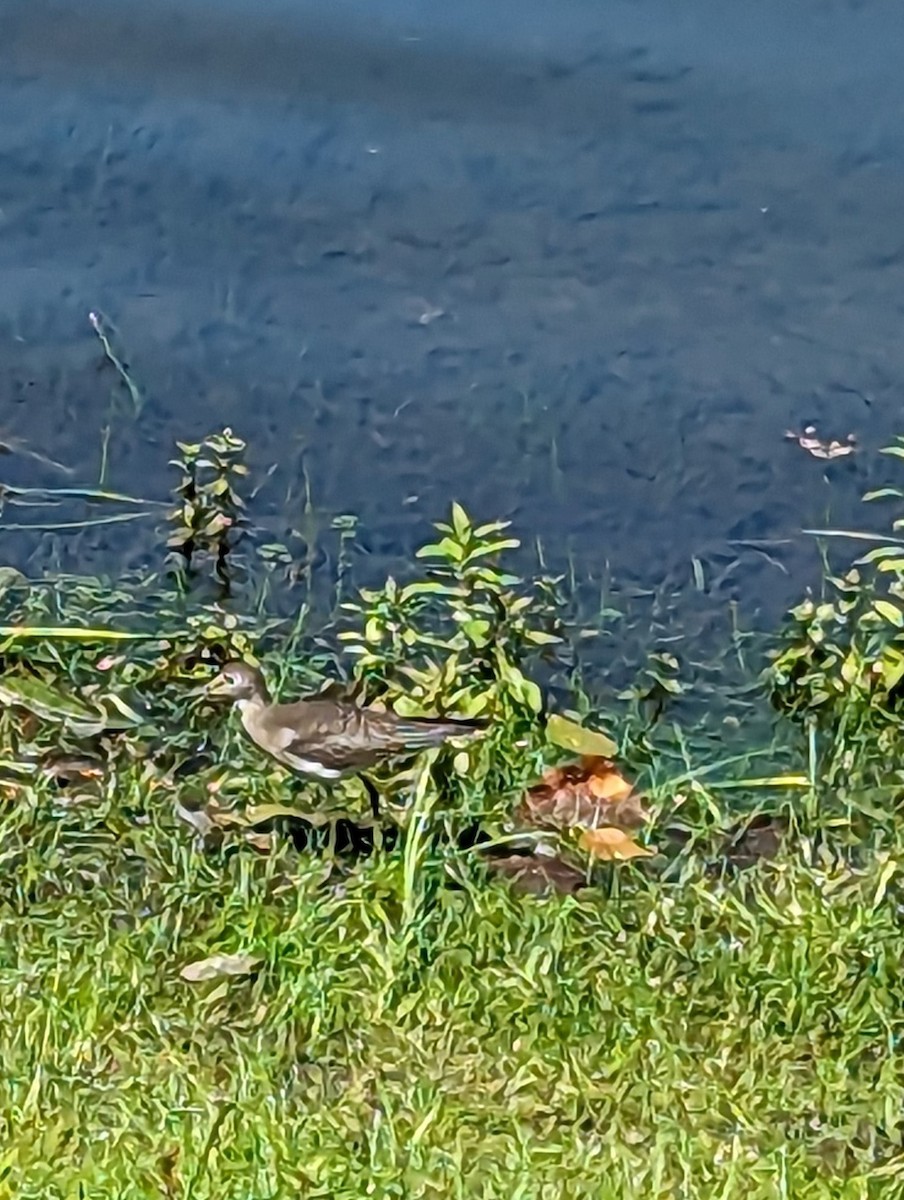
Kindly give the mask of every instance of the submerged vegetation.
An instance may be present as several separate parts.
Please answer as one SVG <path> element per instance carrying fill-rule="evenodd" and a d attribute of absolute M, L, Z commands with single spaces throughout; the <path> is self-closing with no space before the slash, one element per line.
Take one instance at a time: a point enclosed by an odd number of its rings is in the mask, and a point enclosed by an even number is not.
<path fill-rule="evenodd" d="M 286 546 L 260 542 L 246 515 L 244 444 L 230 430 L 181 448 L 160 568 L 126 584 L 2 574 L 0 978 L 4 997 L 0 1194 L 12 1197 L 325 1197 L 551 1197 L 850 1200 L 899 1195 L 904 1177 L 900 895 L 901 691 L 904 674 L 904 542 L 894 533 L 793 611 L 761 680 L 745 685 L 777 710 L 770 744 L 755 744 L 731 709 L 682 707 L 694 687 L 669 647 L 655 647 L 630 686 L 588 694 L 564 580 L 519 577 L 509 564 L 519 545 L 506 522 L 476 523 L 457 503 L 405 578 L 351 592 L 345 526 L 337 527 L 342 553 L 326 607 L 310 592 L 310 555 L 299 570 Z M 430 752 L 380 781 L 389 802 L 379 827 L 364 811 L 355 780 L 325 789 L 296 780 L 258 753 L 204 693 L 218 666 L 231 657 L 261 661 L 281 696 L 337 689 L 401 713 L 482 717 L 488 732 L 466 747 Z M 277 573 L 296 599 L 290 617 L 269 604 Z"/>

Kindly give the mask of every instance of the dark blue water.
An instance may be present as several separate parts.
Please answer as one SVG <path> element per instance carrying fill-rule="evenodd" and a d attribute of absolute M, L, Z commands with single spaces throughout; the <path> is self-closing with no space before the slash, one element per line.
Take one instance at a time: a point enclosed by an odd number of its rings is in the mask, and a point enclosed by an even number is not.
<path fill-rule="evenodd" d="M 801 526 L 867 523 L 857 497 L 879 472 L 873 451 L 904 425 L 904 221 L 904 7 L 896 2 L 585 0 L 486 2 L 169 2 L 0 0 L 0 430 L 72 467 L 72 478 L 14 455 L 0 461 L 6 482 L 97 482 L 107 426 L 107 486 L 165 497 L 172 443 L 230 424 L 248 441 L 260 488 L 252 513 L 276 537 L 300 526 L 307 489 L 320 518 L 355 512 L 374 571 L 396 566 L 454 496 L 482 517 L 511 516 L 528 541 L 539 537 L 552 566 L 571 562 L 580 579 L 614 575 L 647 586 L 691 584 L 695 556 L 716 602 L 735 595 L 752 614 L 776 614 L 819 569 Z M 150 533 L 106 526 L 88 533 L 6 534 L 3 557 L 30 567 L 100 563 L 114 571 L 147 557 Z M 146 402 L 137 418 L 102 361 L 86 315 L 95 308 L 112 322 Z M 827 437 L 857 433 L 862 452 L 825 468 L 782 437 L 812 419 Z"/>

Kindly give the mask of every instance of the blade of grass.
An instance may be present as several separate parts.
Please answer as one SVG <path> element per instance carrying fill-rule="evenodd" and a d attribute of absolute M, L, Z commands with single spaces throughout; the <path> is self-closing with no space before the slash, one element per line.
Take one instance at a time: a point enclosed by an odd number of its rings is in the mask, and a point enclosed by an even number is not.
<path fill-rule="evenodd" d="M 96 641 L 160 640 L 165 636 L 157 632 L 133 632 L 93 627 L 43 626 L 10 625 L 0 627 L 0 638 L 12 639 L 55 640 L 69 640 L 89 642 Z"/>
<path fill-rule="evenodd" d="M 8 497 L 36 497 L 84 499 L 89 502 L 96 501 L 167 507 L 168 502 L 134 497 L 127 494 L 92 488 L 47 488 L 15 487 L 6 485 L 3 490 Z"/>
<path fill-rule="evenodd" d="M 403 938 L 410 929 L 419 907 L 419 891 L 417 883 L 422 847 L 428 829 L 431 811 L 437 796 L 430 769 L 436 755 L 435 751 L 424 755 L 425 760 L 418 777 L 406 835 L 403 862 Z"/>
<path fill-rule="evenodd" d="M 716 782 L 709 782 L 708 787 L 713 790 L 727 790 L 745 788 L 768 787 L 801 788 L 810 789 L 810 780 L 807 775 L 797 774 L 789 774 L 764 777 L 758 777 Z"/>
<path fill-rule="evenodd" d="M 1 526 L 5 530 L 28 531 L 37 531 L 42 532 L 69 529 L 76 529 L 120 523 L 156 515 L 148 512 L 113 514 L 109 517 L 88 519 L 81 521 L 50 523 L 6 523 Z"/>
<path fill-rule="evenodd" d="M 865 532 L 839 529 L 802 529 L 802 533 L 818 537 L 827 537 L 848 538 L 870 542 L 889 543 L 904 545 L 904 539 L 898 538 L 885 534 L 873 534 Z"/>
<path fill-rule="evenodd" d="M 774 748 L 766 748 L 761 750 L 750 751 L 722 759 L 707 766 L 689 770 L 669 780 L 672 785 L 680 784 L 704 778 L 726 767 L 739 762 L 748 762 L 752 759 L 774 753 Z"/>
<path fill-rule="evenodd" d="M 125 364 L 117 355 L 114 350 L 101 318 L 98 314 L 92 311 L 89 315 L 89 321 L 102 345 L 106 357 L 115 369 L 130 395 L 136 416 L 140 415 L 143 401 L 140 391 L 132 379 Z"/>

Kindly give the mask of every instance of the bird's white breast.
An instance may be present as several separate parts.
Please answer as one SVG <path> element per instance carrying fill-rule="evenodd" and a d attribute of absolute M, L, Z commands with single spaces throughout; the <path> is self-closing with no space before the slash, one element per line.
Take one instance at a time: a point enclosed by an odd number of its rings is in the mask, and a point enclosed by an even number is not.
<path fill-rule="evenodd" d="M 288 752 L 284 752 L 284 760 L 291 765 L 299 772 L 325 780 L 335 780 L 341 778 L 342 771 L 315 761 L 297 756 Z"/>

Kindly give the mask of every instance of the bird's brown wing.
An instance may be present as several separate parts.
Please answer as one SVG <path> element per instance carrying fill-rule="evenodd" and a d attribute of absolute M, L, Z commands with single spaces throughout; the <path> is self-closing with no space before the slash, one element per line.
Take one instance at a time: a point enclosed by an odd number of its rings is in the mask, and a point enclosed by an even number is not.
<path fill-rule="evenodd" d="M 333 777 L 366 769 L 375 765 L 385 754 L 371 747 L 349 747 L 347 743 L 335 744 L 320 741 L 314 748 L 309 742 L 297 741 L 290 744 L 283 752 L 284 759 L 288 764 L 305 773 L 320 774 L 314 767 L 323 768 L 323 777 Z"/>
<path fill-rule="evenodd" d="M 392 717 L 387 721 L 387 714 L 370 712 L 351 704 L 338 704 L 330 701 L 308 700 L 292 704 L 276 706 L 267 713 L 271 747 L 284 762 L 304 772 L 316 764 L 330 772 L 340 773 L 362 769 L 372 765 L 387 753 L 387 742 L 391 741 Z"/>

